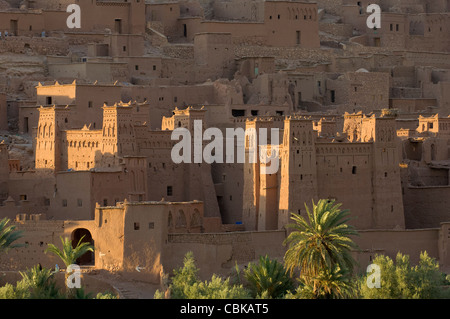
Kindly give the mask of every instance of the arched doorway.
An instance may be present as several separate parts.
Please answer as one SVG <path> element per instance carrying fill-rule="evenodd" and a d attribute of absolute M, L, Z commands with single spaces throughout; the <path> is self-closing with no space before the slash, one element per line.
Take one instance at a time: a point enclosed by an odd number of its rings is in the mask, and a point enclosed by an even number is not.
<path fill-rule="evenodd" d="M 71 236 L 72 242 L 72 247 L 76 246 L 82 237 L 82 242 L 88 242 L 92 245 L 94 245 L 94 241 L 93 241 L 91 233 L 86 229 L 81 228 L 73 231 Z M 79 258 L 77 259 L 76 263 L 79 265 L 95 265 L 95 257 L 94 252 L 89 251 Z"/>

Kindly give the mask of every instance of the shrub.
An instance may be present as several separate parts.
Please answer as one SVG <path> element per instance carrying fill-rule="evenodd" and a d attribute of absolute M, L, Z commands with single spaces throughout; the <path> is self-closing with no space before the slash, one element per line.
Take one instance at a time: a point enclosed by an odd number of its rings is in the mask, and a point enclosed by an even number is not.
<path fill-rule="evenodd" d="M 420 253 L 420 260 L 417 266 L 411 266 L 409 256 L 398 253 L 395 262 L 390 258 L 382 255 L 376 256 L 373 262 L 380 267 L 381 275 L 381 287 L 377 289 L 367 287 L 367 279 L 368 275 L 363 276 L 359 284 L 359 292 L 361 297 L 367 299 L 438 299 L 450 297 L 449 292 L 443 287 L 447 282 L 444 274 L 440 272 L 438 262 L 433 258 L 429 257 L 427 252 Z"/>
<path fill-rule="evenodd" d="M 225 280 L 216 275 L 213 275 L 210 281 L 201 281 L 198 276 L 199 269 L 196 266 L 193 252 L 189 252 L 185 255 L 183 267 L 182 267 L 177 270 L 174 270 L 174 275 L 168 288 L 167 288 L 170 293 L 170 298 L 177 299 L 232 299 L 237 298 L 241 299 L 250 297 L 248 291 L 241 285 L 236 285 L 230 284 L 230 278 L 225 279 Z M 155 299 L 163 299 L 168 294 L 157 290 L 154 296 Z"/>
<path fill-rule="evenodd" d="M 260 256 L 259 263 L 249 263 L 247 269 L 244 270 L 244 274 L 249 284 L 251 292 L 253 297 L 265 298 L 281 298 L 289 290 L 293 288 L 293 283 L 285 266 L 276 260 L 272 260 L 267 256 Z"/>

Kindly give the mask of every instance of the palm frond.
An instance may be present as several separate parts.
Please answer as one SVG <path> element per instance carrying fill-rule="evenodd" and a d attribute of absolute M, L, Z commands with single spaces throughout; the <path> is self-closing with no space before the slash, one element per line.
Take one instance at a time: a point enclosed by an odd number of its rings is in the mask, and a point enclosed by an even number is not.
<path fill-rule="evenodd" d="M 337 268 L 343 271 L 352 271 L 356 262 L 350 253 L 358 247 L 350 237 L 358 234 L 356 230 L 348 224 L 350 212 L 347 210 L 340 210 L 342 204 L 338 204 L 333 200 L 319 200 L 317 204 L 312 201 L 312 210 L 305 204 L 307 219 L 297 214 L 292 214 L 291 218 L 294 223 L 287 226 L 292 229 L 283 244 L 289 246 L 285 255 L 285 263 L 286 267 L 292 274 L 295 269 L 299 269 L 302 278 L 316 278 L 325 274 L 330 274 L 332 270 Z"/>
<path fill-rule="evenodd" d="M 24 236 L 22 231 L 18 231 L 16 230 L 16 226 L 12 225 L 8 225 L 10 221 L 11 220 L 7 218 L 3 218 L 0 222 L 0 251 L 4 250 L 7 251 L 8 249 L 20 247 L 24 246 L 24 244 L 12 244 L 20 238 Z"/>
<path fill-rule="evenodd" d="M 75 247 L 72 246 L 72 243 L 68 237 L 64 238 L 60 237 L 62 245 L 62 249 L 59 248 L 52 244 L 49 244 L 46 251 L 54 254 L 60 258 L 67 267 L 70 265 L 75 264 L 77 259 L 79 258 L 89 251 L 94 251 L 94 247 L 88 242 L 82 242 L 84 235 L 79 241 Z"/>

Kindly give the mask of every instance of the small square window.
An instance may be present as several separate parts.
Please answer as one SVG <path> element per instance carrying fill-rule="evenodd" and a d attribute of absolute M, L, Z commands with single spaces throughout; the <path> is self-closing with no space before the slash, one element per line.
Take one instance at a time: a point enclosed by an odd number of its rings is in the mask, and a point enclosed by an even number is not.
<path fill-rule="evenodd" d="M 153 65 L 153 71 L 156 71 L 157 68 L 156 65 Z"/>
<path fill-rule="evenodd" d="M 82 199 L 77 199 L 77 205 L 78 207 L 82 207 L 83 205 Z"/>
<path fill-rule="evenodd" d="M 139 230 L 140 228 L 140 224 L 137 222 L 135 222 L 134 225 L 134 230 Z"/>
<path fill-rule="evenodd" d="M 139 70 L 139 65 L 135 65 L 135 69 L 136 71 Z"/>
<path fill-rule="evenodd" d="M 149 229 L 154 229 L 154 225 L 155 227 L 154 222 L 150 222 L 149 225 Z"/>
<path fill-rule="evenodd" d="M 67 207 L 68 205 L 67 200 L 65 199 L 62 200 L 62 205 L 63 207 Z"/>
<path fill-rule="evenodd" d="M 167 196 L 172 196 L 173 194 L 173 187 L 171 186 L 167 186 Z"/>

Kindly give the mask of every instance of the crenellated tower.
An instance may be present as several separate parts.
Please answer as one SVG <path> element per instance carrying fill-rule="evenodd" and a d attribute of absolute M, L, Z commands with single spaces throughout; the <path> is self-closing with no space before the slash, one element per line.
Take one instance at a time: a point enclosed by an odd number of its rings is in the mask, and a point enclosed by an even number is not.
<path fill-rule="evenodd" d="M 378 118 L 374 116 L 362 119 L 362 142 L 373 142 L 373 166 L 372 173 L 373 195 L 372 229 L 382 229 L 405 228 L 402 193 L 401 186 L 399 162 L 396 129 L 396 121 L 394 116 L 386 116 Z"/>
<path fill-rule="evenodd" d="M 244 174 L 243 206 L 242 221 L 247 231 L 277 229 L 277 208 L 278 198 L 277 194 L 278 188 L 278 173 L 266 174 L 262 171 L 265 164 L 261 162 L 259 155 L 262 148 L 267 151 L 271 149 L 272 144 L 278 146 L 279 141 L 271 140 L 272 136 L 271 131 L 274 122 L 270 119 L 255 118 L 246 121 L 245 151 Z M 260 129 L 265 129 L 267 134 L 265 140 L 260 133 Z M 255 134 L 247 134 L 251 132 Z"/>
<path fill-rule="evenodd" d="M 299 213 L 305 217 L 305 203 L 310 207 L 312 200 L 317 201 L 317 173 L 315 143 L 315 135 L 313 129 L 313 125 L 311 120 L 300 118 L 288 117 L 284 123 L 284 130 L 283 143 L 280 149 L 281 165 L 280 193 L 279 204 L 278 229 L 281 229 L 290 222 L 291 213 Z"/>
<path fill-rule="evenodd" d="M 65 153 L 63 147 L 64 147 L 62 139 L 62 131 L 69 129 L 70 121 L 70 111 L 68 107 L 51 106 L 53 107 L 39 107 L 39 122 L 36 140 L 36 150 L 35 165 L 36 169 L 46 169 L 55 171 L 59 171 L 64 169 L 62 161 L 63 153 Z"/>
<path fill-rule="evenodd" d="M 104 105 L 103 110 L 102 147 L 101 149 L 102 157 L 102 166 L 107 167 L 116 167 L 120 165 L 119 159 L 125 155 L 129 156 L 138 154 L 136 143 L 133 121 L 133 107 L 124 103 L 118 104 L 117 103 L 112 106 Z"/>

